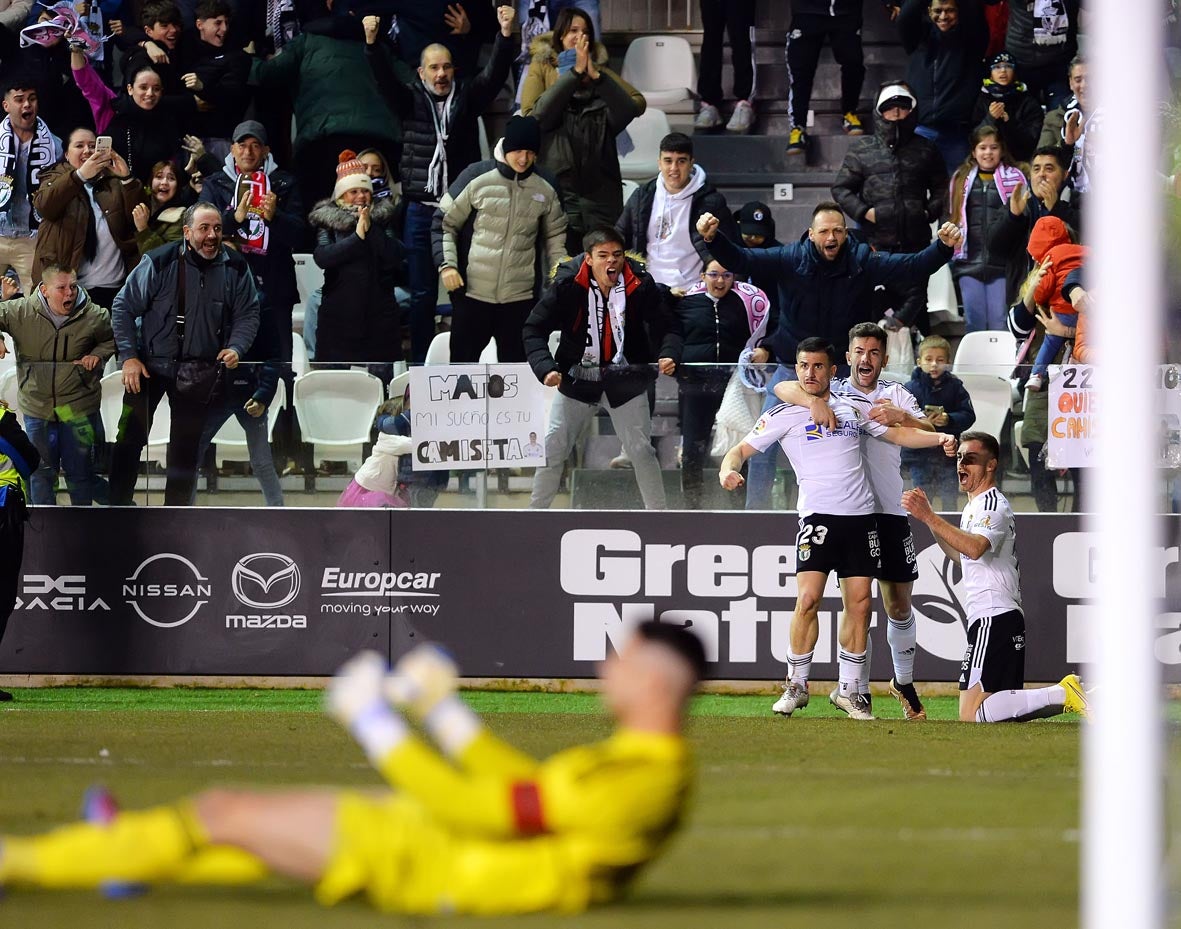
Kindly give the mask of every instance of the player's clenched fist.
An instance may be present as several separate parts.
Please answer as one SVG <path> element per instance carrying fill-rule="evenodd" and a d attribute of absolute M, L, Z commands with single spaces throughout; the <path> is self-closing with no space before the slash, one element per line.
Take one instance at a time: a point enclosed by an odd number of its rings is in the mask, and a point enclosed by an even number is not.
<path fill-rule="evenodd" d="M 956 457 L 958 445 L 957 439 L 953 435 L 945 434 L 939 434 L 940 444 L 946 456 L 952 458 Z"/>
<path fill-rule="evenodd" d="M 698 232 L 704 239 L 707 243 L 713 240 L 718 230 L 720 223 L 717 217 L 707 211 L 699 217 L 696 227 Z"/>
<path fill-rule="evenodd" d="M 722 488 L 728 491 L 736 490 L 744 484 L 744 479 L 740 472 L 731 470 L 725 470 L 720 472 L 719 478 Z"/>

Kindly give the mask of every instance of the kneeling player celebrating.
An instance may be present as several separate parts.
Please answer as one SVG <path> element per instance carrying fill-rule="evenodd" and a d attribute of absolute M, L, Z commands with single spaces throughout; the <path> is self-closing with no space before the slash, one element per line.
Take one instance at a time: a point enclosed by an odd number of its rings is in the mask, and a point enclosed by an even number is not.
<path fill-rule="evenodd" d="M 835 417 L 835 428 L 815 423 L 808 407 L 782 403 L 764 414 L 743 441 L 728 451 L 722 462 L 719 479 L 724 489 L 733 490 L 744 481 L 739 471 L 743 461 L 778 442 L 788 457 L 799 484 L 799 532 L 796 539 L 798 598 L 791 622 L 787 680 L 783 696 L 773 706 L 775 712 L 787 716 L 809 703 L 808 681 L 814 649 L 819 637 L 818 611 L 829 572 L 838 573 L 844 607 L 839 634 L 839 685 L 830 696 L 831 702 L 855 720 L 873 719 L 863 688 L 873 577 L 879 572 L 881 548 L 875 513 L 875 497 L 866 474 L 861 451 L 861 431 L 913 449 L 941 446 L 951 455 L 956 439 L 945 434 L 879 423 L 870 418 L 871 400 L 857 392 L 834 397 L 829 385 L 836 371 L 835 349 L 823 339 L 809 338 L 798 343 L 795 374 L 807 395 L 828 401 Z"/>
<path fill-rule="evenodd" d="M 107 882 L 243 884 L 276 874 L 314 885 L 317 900 L 328 905 L 362 892 L 380 909 L 405 913 L 511 914 L 547 910 L 577 911 L 618 897 L 643 865 L 655 857 L 681 820 L 690 787 L 692 765 L 681 733 L 686 705 L 706 662 L 700 640 L 682 627 L 646 621 L 601 669 L 604 698 L 620 729 L 602 743 L 572 748 L 539 763 L 493 737 L 454 692 L 455 665 L 429 645 L 407 654 L 388 677 L 383 659 L 365 652 L 347 664 L 330 686 L 328 710 L 349 728 L 394 792 L 331 790 L 283 792 L 209 791 L 173 805 L 117 814 L 107 823 L 79 823 L 33 838 L 6 837 L 0 844 L 0 884 L 66 888 L 97 887 Z M 443 758 L 415 735 L 389 698 L 424 726 L 448 758 Z"/>
<path fill-rule="evenodd" d="M 907 490 L 902 497 L 903 506 L 911 515 L 928 526 L 945 555 L 961 565 L 967 596 L 968 622 L 968 645 L 959 677 L 961 722 L 992 722 L 1018 721 L 1059 715 L 1067 711 L 1085 714 L 1088 702 L 1077 674 L 1068 675 L 1056 686 L 1024 690 L 1025 623 L 1021 606 L 1014 517 L 1009 503 L 994 483 L 999 462 L 999 444 L 993 436 L 982 432 L 962 433 L 956 460 L 960 488 L 969 496 L 958 529 L 935 513 L 922 489 Z"/>

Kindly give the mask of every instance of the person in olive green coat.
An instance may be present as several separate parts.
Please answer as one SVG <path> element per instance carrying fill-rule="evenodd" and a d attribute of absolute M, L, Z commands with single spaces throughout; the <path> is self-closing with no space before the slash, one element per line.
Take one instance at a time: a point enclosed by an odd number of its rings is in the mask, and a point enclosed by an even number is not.
<path fill-rule="evenodd" d="M 16 350 L 20 409 L 25 419 L 25 429 L 42 460 L 30 479 L 30 501 L 36 505 L 52 505 L 56 502 L 53 489 L 59 467 L 65 471 L 71 503 L 76 506 L 91 505 L 99 481 L 94 468 L 94 446 L 102 434 L 100 412 L 102 366 L 116 351 L 109 311 L 91 302 L 85 290 L 78 286 L 76 271 L 49 264 L 42 271 L 42 281 L 31 295 L 0 301 L 0 331 L 10 334 Z M 0 342 L 0 358 L 6 353 Z"/>

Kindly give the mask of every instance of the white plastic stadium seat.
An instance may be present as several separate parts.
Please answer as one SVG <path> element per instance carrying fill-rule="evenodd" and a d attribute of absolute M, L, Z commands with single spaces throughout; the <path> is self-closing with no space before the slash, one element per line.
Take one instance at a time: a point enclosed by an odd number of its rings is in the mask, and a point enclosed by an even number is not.
<path fill-rule="evenodd" d="M 304 308 L 311 294 L 323 286 L 324 271 L 316 265 L 311 254 L 298 253 L 293 255 L 299 301 L 293 308 L 293 326 L 295 330 L 302 333 L 304 320 Z"/>
<path fill-rule="evenodd" d="M 1015 407 L 1020 401 L 1020 395 L 1011 376 L 1015 363 L 1016 349 L 1014 337 L 1006 330 L 992 331 L 978 331 L 965 334 L 957 347 L 951 372 L 962 379 L 965 374 L 985 374 L 1002 378 L 1011 385 L 1010 404 Z"/>
<path fill-rule="evenodd" d="M 6 350 L 5 356 L 0 359 L 0 374 L 16 367 L 16 356 L 11 336 L 6 333 L 3 336 L 3 343 Z"/>
<path fill-rule="evenodd" d="M 622 198 L 625 205 L 634 192 L 638 189 L 639 185 L 637 182 L 628 178 L 624 178 L 622 181 Z"/>
<path fill-rule="evenodd" d="M 974 424 L 969 428 L 973 431 L 983 431 L 995 437 L 1001 444 L 1005 444 L 1004 427 L 1012 407 L 1012 386 L 1008 379 L 994 374 L 976 373 L 957 373 L 956 376 L 962 380 L 971 398 L 976 417 Z"/>
<path fill-rule="evenodd" d="M 432 340 L 424 361 L 424 365 L 441 365 L 450 364 L 450 332 L 443 332 L 437 334 Z M 483 364 L 494 364 L 498 362 L 496 344 L 494 340 L 490 340 L 481 353 L 478 363 Z"/>
<path fill-rule="evenodd" d="M 944 321 L 953 321 L 959 319 L 959 308 L 950 264 L 946 264 L 929 277 L 927 291 L 927 301 L 928 313 Z"/>
<path fill-rule="evenodd" d="M 384 400 L 384 388 L 381 380 L 362 369 L 313 370 L 295 379 L 293 392 L 294 406 L 304 443 L 315 446 L 314 455 L 330 460 L 360 460 L 363 455 L 363 446 L 368 443 L 377 410 Z"/>
<path fill-rule="evenodd" d="M 1029 449 L 1022 444 L 1023 438 L 1023 421 L 1019 420 L 1013 424 L 1013 444 L 1027 467 L 1029 464 Z"/>
<path fill-rule="evenodd" d="M 635 148 L 620 161 L 621 174 L 623 178 L 646 183 L 658 174 L 659 143 L 671 130 L 667 116 L 663 111 L 650 106 L 643 114 L 628 125 L 628 133 Z"/>
<path fill-rule="evenodd" d="M 299 332 L 293 331 L 292 371 L 296 377 L 300 376 L 308 371 L 310 367 L 307 346 Z"/>
<path fill-rule="evenodd" d="M 250 461 L 246 435 L 236 416 L 232 415 L 222 426 L 214 436 L 215 456 L 219 463 L 226 461 Z M 285 399 L 285 383 L 280 379 L 272 402 L 268 407 L 266 413 L 268 424 L 267 431 L 268 441 L 273 437 L 274 429 Z"/>
<path fill-rule="evenodd" d="M 687 40 L 678 36 L 657 35 L 639 37 L 633 40 L 626 51 L 621 77 L 642 93 L 650 106 L 662 107 L 690 99 L 698 80 L 691 47 Z"/>
<path fill-rule="evenodd" d="M 119 423 L 123 407 L 124 390 L 121 371 L 116 371 L 104 376 L 100 382 L 101 395 L 100 404 L 100 415 L 107 441 L 113 443 L 117 440 Z M 164 395 L 157 406 L 149 433 L 146 451 L 148 460 L 164 463 L 169 442 L 171 418 L 168 398 Z"/>
<path fill-rule="evenodd" d="M 0 375 L 0 399 L 8 408 L 17 413 L 23 424 L 23 417 L 19 408 L 18 379 L 17 371 L 14 367 L 10 367 Z"/>

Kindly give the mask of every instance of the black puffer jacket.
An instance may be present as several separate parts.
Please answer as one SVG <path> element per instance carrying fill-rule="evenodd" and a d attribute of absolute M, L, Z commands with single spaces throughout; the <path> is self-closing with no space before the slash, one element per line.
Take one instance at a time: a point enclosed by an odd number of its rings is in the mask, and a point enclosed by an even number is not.
<path fill-rule="evenodd" d="M 957 278 L 967 276 L 983 281 L 992 280 L 1003 275 L 1006 269 L 1006 256 L 994 252 L 991 245 L 993 230 L 1003 222 L 1010 211 L 1002 200 L 993 181 L 982 181 L 978 175 L 968 193 L 966 211 L 968 228 L 966 234 L 967 258 L 952 262 L 953 275 Z"/>
<path fill-rule="evenodd" d="M 374 203 L 371 212 L 372 226 L 363 240 L 356 233 L 356 213 L 339 205 L 332 199 L 321 200 L 309 216 L 309 221 L 317 230 L 317 243 L 313 256 L 315 263 L 326 271 L 316 333 L 316 361 L 387 362 L 402 358 L 398 304 L 393 290 L 401 261 L 401 244 L 391 228 L 397 207 L 387 198 Z"/>
<path fill-rule="evenodd" d="M 1044 115 L 1042 108 L 1028 91 L 1025 85 L 1019 82 L 1008 85 L 998 85 L 990 79 L 985 79 L 977 98 L 972 117 L 974 125 L 996 128 L 1007 150 L 1010 160 L 1014 162 L 1028 162 L 1036 149 L 1041 131 Z M 990 115 L 989 107 L 994 102 L 1004 103 L 1006 119 L 996 119 Z"/>
<path fill-rule="evenodd" d="M 740 355 L 751 335 L 750 323 L 746 308 L 741 297 L 732 290 L 716 302 L 706 292 L 690 293 L 676 301 L 675 312 L 678 319 L 683 340 L 681 363 L 737 363 Z"/>
<path fill-rule="evenodd" d="M 877 114 L 874 133 L 856 140 L 848 152 L 834 182 L 831 193 L 846 214 L 858 220 L 872 247 L 894 251 L 917 251 L 931 242 L 930 223 L 939 218 L 945 210 L 948 180 L 943 159 L 933 143 L 915 134 L 916 116 L 913 110 L 903 121 L 889 122 Z M 866 222 L 865 215 L 871 207 L 875 212 L 875 222 Z"/>
<path fill-rule="evenodd" d="M 959 24 L 946 33 L 940 32 L 928 17 L 928 0 L 905 0 L 897 19 L 904 49 L 909 57 L 907 82 L 918 100 L 918 116 L 920 125 L 953 128 L 968 127 L 983 71 L 982 59 L 989 39 L 987 24 L 979 0 L 959 0 Z"/>
<path fill-rule="evenodd" d="M 433 111 L 436 98 L 416 76 L 412 83 L 404 83 L 398 78 L 388 57 L 379 45 L 366 45 L 366 54 L 377 83 L 385 97 L 387 104 L 402 120 L 402 141 L 401 176 L 404 197 L 412 202 L 436 202 L 465 168 L 480 159 L 477 118 L 487 110 L 504 85 L 517 50 L 512 41 L 498 32 L 490 59 L 484 69 L 469 81 L 456 77 L 451 104 L 449 137 L 446 146 L 448 171 L 444 187 L 435 194 L 427 191 L 429 169 L 436 147 L 436 135 Z"/>

